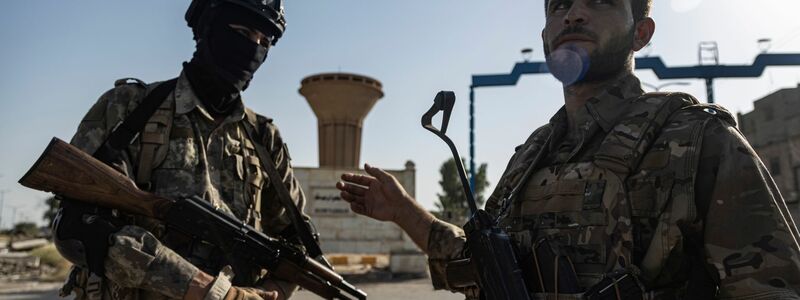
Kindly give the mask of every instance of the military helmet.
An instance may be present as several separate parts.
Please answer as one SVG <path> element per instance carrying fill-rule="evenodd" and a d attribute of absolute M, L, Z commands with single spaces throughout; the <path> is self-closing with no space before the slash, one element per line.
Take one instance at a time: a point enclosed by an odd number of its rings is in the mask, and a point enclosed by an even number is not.
<path fill-rule="evenodd" d="M 254 13 L 274 29 L 274 33 L 273 46 L 284 32 L 286 25 L 283 0 L 193 0 L 185 15 L 188 26 L 192 28 L 196 40 L 202 35 L 206 23 L 209 22 L 219 6 L 225 4 L 232 4 L 246 9 Z"/>

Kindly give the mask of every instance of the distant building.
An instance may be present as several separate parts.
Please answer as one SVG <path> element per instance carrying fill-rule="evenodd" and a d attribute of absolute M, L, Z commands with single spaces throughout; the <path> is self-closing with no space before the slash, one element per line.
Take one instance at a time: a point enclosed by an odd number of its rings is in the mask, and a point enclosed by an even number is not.
<path fill-rule="evenodd" d="M 787 88 L 778 91 L 754 102 L 754 111 L 738 115 L 739 128 L 749 141 L 772 175 L 786 202 L 797 202 L 800 198 L 800 85 L 795 88 Z"/>
<path fill-rule="evenodd" d="M 396 273 L 424 273 L 426 269 L 426 258 L 416 247 L 412 240 L 397 226 L 390 222 L 380 222 L 351 212 L 349 203 L 341 199 L 339 191 L 334 187 L 343 172 L 365 173 L 359 166 L 363 120 L 377 101 L 384 96 L 380 81 L 362 75 L 339 73 L 328 73 L 310 76 L 302 80 L 299 92 L 305 97 L 318 119 L 319 167 L 295 167 L 294 172 L 304 191 L 307 199 L 306 212 L 312 219 L 320 235 L 320 246 L 326 253 L 341 254 L 391 254 L 390 269 Z M 407 161 L 402 169 L 385 171 L 393 174 L 410 195 L 415 196 L 415 167 L 413 162 Z"/>

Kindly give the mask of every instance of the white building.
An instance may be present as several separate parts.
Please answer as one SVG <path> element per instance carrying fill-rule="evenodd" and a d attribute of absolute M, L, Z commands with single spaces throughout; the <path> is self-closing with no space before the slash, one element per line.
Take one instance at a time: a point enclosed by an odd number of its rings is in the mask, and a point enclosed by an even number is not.
<path fill-rule="evenodd" d="M 338 73 L 328 73 L 309 76 L 302 80 L 299 92 L 305 97 L 318 119 L 319 167 L 294 167 L 295 175 L 300 182 L 308 201 L 305 211 L 312 219 L 320 235 L 320 244 L 324 252 L 334 254 L 387 254 L 391 256 L 390 268 L 395 273 L 425 273 L 427 265 L 425 257 L 403 231 L 393 223 L 376 221 L 350 212 L 349 203 L 341 199 L 335 185 L 342 173 L 366 173 L 359 166 L 362 127 L 364 119 L 374 105 L 383 95 L 381 82 L 361 75 Z M 410 195 L 415 196 L 415 168 L 413 162 L 408 161 L 404 169 L 386 170 L 396 177 Z"/>

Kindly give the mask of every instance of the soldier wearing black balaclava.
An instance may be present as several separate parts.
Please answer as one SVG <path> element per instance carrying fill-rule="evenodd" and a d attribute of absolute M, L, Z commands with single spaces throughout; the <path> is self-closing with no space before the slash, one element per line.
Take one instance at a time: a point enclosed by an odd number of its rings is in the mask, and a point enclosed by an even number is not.
<path fill-rule="evenodd" d="M 229 25 L 236 24 L 258 31 L 267 36 L 272 37 L 276 35 L 276 29 L 263 21 L 254 13 L 244 8 L 230 4 L 221 6 L 202 19 L 196 34 L 196 50 L 191 61 L 184 64 L 184 70 L 195 92 L 212 115 L 220 116 L 230 112 L 235 102 L 239 100 L 239 93 L 247 88 L 255 73 L 265 60 L 269 49 L 269 43 L 257 44 Z"/>
<path fill-rule="evenodd" d="M 83 119 L 71 143 L 89 153 L 94 153 L 116 126 L 129 118 L 133 108 L 145 101 L 161 87 L 169 87 L 167 94 L 157 101 L 161 104 L 129 147 L 111 159 L 111 165 L 134 180 L 139 188 L 173 199 L 181 199 L 187 195 L 197 195 L 207 200 L 212 206 L 273 237 L 298 241 L 290 216 L 276 197 L 275 186 L 283 184 L 302 213 L 305 199 L 290 165 L 288 151 L 271 119 L 256 114 L 244 106 L 241 94 L 250 84 L 254 74 L 265 61 L 269 47 L 275 44 L 286 28 L 281 0 L 194 0 L 186 14 L 186 20 L 194 35 L 196 50 L 177 79 L 148 84 L 135 79 L 118 79 L 113 89 L 103 95 Z M 78 211 L 66 205 L 54 226 L 56 244 L 60 252 L 75 265 L 62 294 L 75 293 L 77 299 L 220 299 L 233 300 L 287 299 L 297 286 L 270 276 L 266 271 L 244 263 L 236 255 L 170 229 L 157 221 L 137 216 L 97 213 L 94 217 L 108 220 L 105 227 L 85 226 L 87 210 Z M 281 178 L 268 178 L 254 147 L 262 147 L 269 153 Z M 250 125 L 258 135 L 251 139 L 243 129 Z M 103 245 L 107 251 L 97 251 L 97 245 Z M 88 257 L 103 252 L 104 258 Z"/>

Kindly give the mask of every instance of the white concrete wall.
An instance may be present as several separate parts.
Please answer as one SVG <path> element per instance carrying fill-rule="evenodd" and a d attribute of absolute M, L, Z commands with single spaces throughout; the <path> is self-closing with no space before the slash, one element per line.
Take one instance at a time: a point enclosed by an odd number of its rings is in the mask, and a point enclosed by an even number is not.
<path fill-rule="evenodd" d="M 305 211 L 312 219 L 320 235 L 320 243 L 323 251 L 327 253 L 353 253 L 388 254 L 392 252 L 415 250 L 416 247 L 400 228 L 392 223 L 376 221 L 356 214 L 350 211 L 348 203 L 340 198 L 339 192 L 335 187 L 336 182 L 340 180 L 341 174 L 347 172 L 365 174 L 364 170 L 346 169 L 295 167 L 294 171 L 305 193 L 307 200 Z M 409 162 L 403 170 L 389 170 L 407 190 L 410 195 L 415 195 L 415 171 L 413 163 Z"/>

